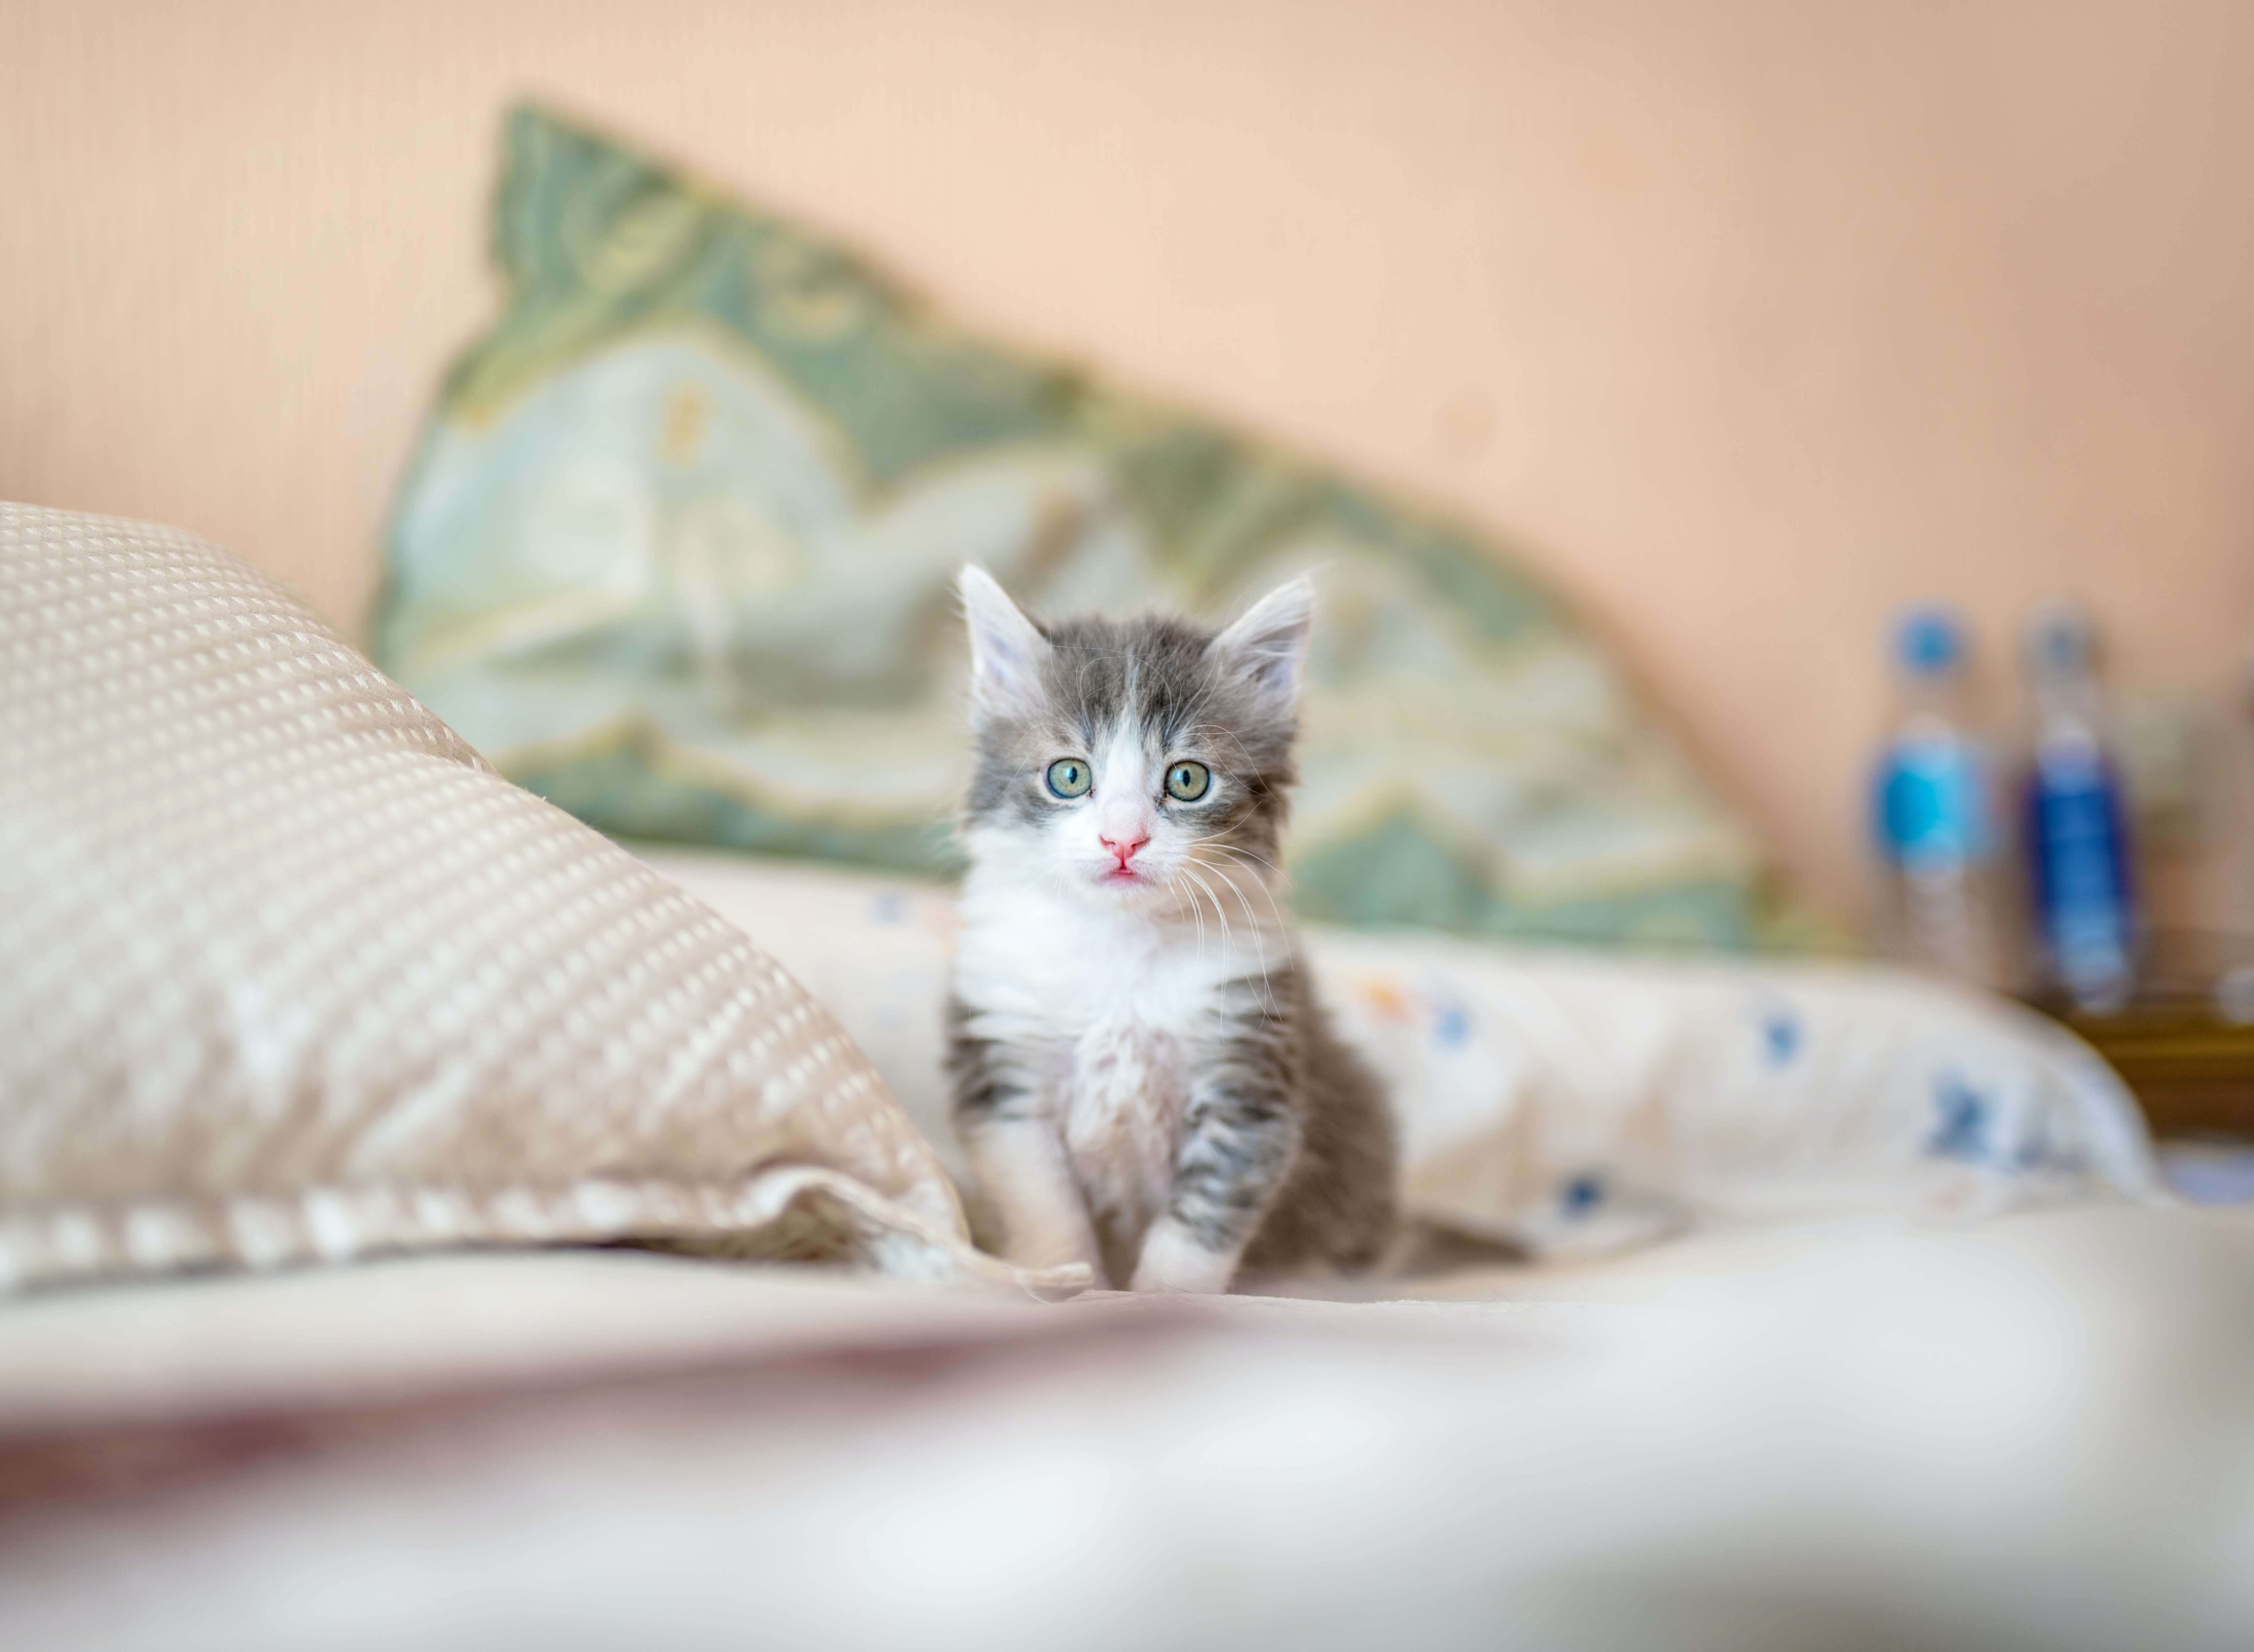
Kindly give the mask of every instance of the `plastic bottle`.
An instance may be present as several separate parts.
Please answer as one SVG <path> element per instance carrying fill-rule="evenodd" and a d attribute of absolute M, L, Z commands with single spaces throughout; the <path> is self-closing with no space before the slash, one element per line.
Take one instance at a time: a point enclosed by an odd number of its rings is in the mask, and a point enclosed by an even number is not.
<path fill-rule="evenodd" d="M 1964 633 L 1953 614 L 1925 608 L 1903 616 L 1894 638 L 1899 707 L 1892 737 L 1880 759 L 1873 788 L 1874 832 L 1888 878 L 1888 940 L 1894 953 L 1909 962 L 1981 985 L 2006 984 L 2000 908 L 2002 839 L 1998 822 L 1992 762 L 1972 727 L 1965 682 Z"/>
<path fill-rule="evenodd" d="M 2080 1010 L 2099 1012 L 2118 1009 L 2133 993 L 2139 927 L 2134 896 L 2126 816 L 2118 773 L 2105 749 L 2090 623 L 2080 611 L 2061 604 L 2039 613 L 2028 629 L 2026 648 L 2035 721 L 2025 801 L 2026 857 L 2036 948 L 2047 979 Z"/>

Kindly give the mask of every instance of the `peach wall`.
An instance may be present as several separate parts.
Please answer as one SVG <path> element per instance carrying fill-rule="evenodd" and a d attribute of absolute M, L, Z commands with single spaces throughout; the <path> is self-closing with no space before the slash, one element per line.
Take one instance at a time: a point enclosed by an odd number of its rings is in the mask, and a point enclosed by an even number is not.
<path fill-rule="evenodd" d="M 844 230 L 971 318 L 1241 417 L 1506 528 L 1622 646 L 1796 872 L 1842 909 L 1858 898 L 1860 769 L 1883 704 L 1880 629 L 1905 598 L 1954 595 L 1996 636 L 2034 596 L 2069 590 L 2098 606 L 2126 675 L 2220 697 L 2254 628 L 2254 5 L 1215 1 L 798 4 L 0 0 L 0 495 L 178 521 L 245 550 L 351 626 L 369 598 L 378 524 L 436 370 L 489 311 L 480 224 L 503 100 L 542 92 L 758 196 Z M 2174 912 L 2254 927 L 2254 794 L 2243 722 L 2214 770 L 2222 822 L 2242 852 L 2170 874 Z"/>

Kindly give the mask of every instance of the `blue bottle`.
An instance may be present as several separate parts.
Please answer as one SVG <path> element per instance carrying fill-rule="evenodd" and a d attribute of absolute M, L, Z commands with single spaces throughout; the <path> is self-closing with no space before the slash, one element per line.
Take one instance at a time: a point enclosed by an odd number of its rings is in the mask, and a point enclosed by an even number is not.
<path fill-rule="evenodd" d="M 1996 808 L 1992 763 L 1972 726 L 1965 678 L 1964 632 L 1952 614 L 1925 608 L 1905 615 L 1894 641 L 1899 709 L 1894 732 L 1878 762 L 1872 793 L 1873 831 L 1886 877 L 1886 933 L 1890 950 L 1909 962 L 1985 986 L 2006 984 L 2000 902 L 2001 836 Z"/>
<path fill-rule="evenodd" d="M 2082 612 L 2062 605 L 2040 613 L 2028 630 L 2027 648 L 2035 720 L 2025 803 L 2026 854 L 2035 942 L 2047 982 L 2084 1012 L 2119 1009 L 2134 992 L 2138 929 L 2125 808 L 2118 771 L 2105 751 L 2090 623 Z"/>

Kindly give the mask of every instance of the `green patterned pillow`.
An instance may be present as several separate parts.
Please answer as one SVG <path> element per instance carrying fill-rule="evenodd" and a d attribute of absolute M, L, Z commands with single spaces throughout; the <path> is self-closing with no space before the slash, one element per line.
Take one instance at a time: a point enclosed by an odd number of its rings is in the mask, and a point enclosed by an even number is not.
<path fill-rule="evenodd" d="M 1745 944 L 1765 928 L 1757 854 L 1595 642 L 1494 544 L 1314 465 L 954 328 L 837 246 L 539 109 L 511 115 L 494 233 L 508 292 L 504 314 L 450 373 L 396 508 L 374 646 L 384 666 L 510 775 L 604 830 L 924 871 L 952 865 L 948 822 L 966 767 L 954 569 L 981 562 L 1037 612 L 1162 604 L 1219 617 L 1297 569 L 1317 566 L 1323 606 L 1311 668 L 1292 868 L 1303 914 L 1336 922 L 1428 926 L 1480 934 Z"/>

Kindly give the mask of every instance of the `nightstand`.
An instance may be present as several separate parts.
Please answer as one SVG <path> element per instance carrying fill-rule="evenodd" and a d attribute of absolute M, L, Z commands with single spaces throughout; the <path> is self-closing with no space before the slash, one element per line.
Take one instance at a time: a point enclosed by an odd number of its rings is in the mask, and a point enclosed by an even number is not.
<path fill-rule="evenodd" d="M 2136 1095 L 2156 1137 L 2224 1133 L 2254 1139 L 2254 938 L 2176 931 L 2153 938 L 2138 998 L 2121 1012 L 2103 1015 L 2068 1012 L 2054 1004 L 2040 1005 L 2062 1018 L 2112 1065 Z"/>

